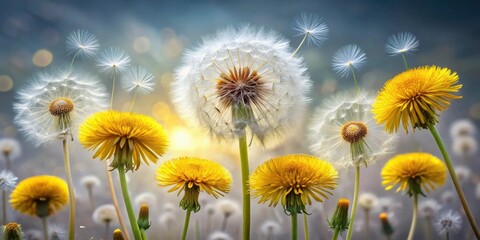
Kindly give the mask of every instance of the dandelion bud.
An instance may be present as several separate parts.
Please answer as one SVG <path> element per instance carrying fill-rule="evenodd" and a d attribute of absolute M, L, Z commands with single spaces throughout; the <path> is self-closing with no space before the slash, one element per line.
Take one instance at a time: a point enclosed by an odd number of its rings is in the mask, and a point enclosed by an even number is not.
<path fill-rule="evenodd" d="M 347 199 L 342 198 L 338 200 L 337 206 L 333 215 L 330 221 L 328 222 L 331 229 L 336 230 L 342 232 L 347 229 L 348 229 L 349 221 L 348 212 L 349 204 L 349 200 Z"/>
<path fill-rule="evenodd" d="M 114 230 L 113 235 L 113 240 L 125 240 L 125 238 L 121 230 L 117 228 L 117 229 Z"/>
<path fill-rule="evenodd" d="M 149 214 L 149 208 L 147 204 L 142 204 L 139 212 L 137 223 L 140 229 L 142 229 L 146 230 L 150 227 Z"/>
<path fill-rule="evenodd" d="M 380 222 L 381 220 L 382 227 L 382 231 L 385 235 L 389 236 L 393 234 L 394 230 L 390 223 L 388 219 L 388 214 L 386 213 L 381 213 L 379 216 Z"/>
<path fill-rule="evenodd" d="M 21 227 L 22 226 L 16 223 L 12 222 L 3 226 L 3 239 L 6 240 L 21 240 L 23 239 L 23 235 Z"/>

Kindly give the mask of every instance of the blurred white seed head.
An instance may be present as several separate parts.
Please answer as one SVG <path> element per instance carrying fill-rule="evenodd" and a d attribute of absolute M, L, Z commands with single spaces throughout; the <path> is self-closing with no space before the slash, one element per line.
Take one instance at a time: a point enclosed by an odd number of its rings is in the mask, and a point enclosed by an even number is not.
<path fill-rule="evenodd" d="M 48 227 L 48 231 L 49 239 L 52 240 L 66 240 L 68 239 L 67 230 L 65 227 L 58 224 L 50 224 Z"/>
<path fill-rule="evenodd" d="M 461 137 L 457 137 L 453 139 L 453 143 L 452 149 L 455 155 L 459 156 L 460 157 L 465 157 L 472 156 L 476 153 L 478 149 L 478 145 L 476 140 L 474 137 L 470 136 L 465 136 Z"/>
<path fill-rule="evenodd" d="M 295 36 L 300 36 L 305 37 L 306 35 L 306 40 L 308 45 L 318 45 L 322 42 L 327 39 L 327 34 L 328 36 L 329 29 L 326 23 L 322 19 L 315 15 L 306 13 L 302 13 L 295 19 L 295 23 L 293 27 L 295 32 Z"/>
<path fill-rule="evenodd" d="M 12 192 L 15 187 L 17 183 L 18 177 L 16 177 L 13 173 L 13 172 L 5 170 L 2 170 L 0 173 L 0 189 L 1 191 Z"/>
<path fill-rule="evenodd" d="M 171 229 L 174 225 L 175 226 L 177 219 L 177 217 L 174 213 L 170 212 L 165 212 L 159 216 L 159 222 L 160 226 L 167 229 Z"/>
<path fill-rule="evenodd" d="M 215 231 L 208 236 L 208 240 L 233 240 L 233 239 L 229 234 L 225 232 Z"/>
<path fill-rule="evenodd" d="M 1 139 L 0 140 L 0 159 L 4 160 L 5 157 L 8 157 L 9 160 L 16 160 L 21 154 L 21 148 L 20 144 L 17 139 L 9 138 L 3 138 Z"/>
<path fill-rule="evenodd" d="M 441 200 L 444 205 L 452 205 L 456 198 L 456 194 L 453 191 L 447 190 L 441 194 Z"/>
<path fill-rule="evenodd" d="M 157 204 L 157 199 L 155 195 L 153 193 L 149 192 L 144 192 L 137 195 L 134 200 L 134 204 L 139 207 L 143 204 L 147 204 L 151 210 L 152 209 L 155 208 Z"/>
<path fill-rule="evenodd" d="M 264 235 L 273 236 L 277 235 L 281 233 L 282 229 L 279 223 L 269 220 L 267 220 L 263 222 L 260 227 L 260 230 Z"/>
<path fill-rule="evenodd" d="M 167 202 L 163 204 L 162 209 L 165 212 L 175 212 L 179 207 L 179 206 L 174 204 L 170 202 Z"/>
<path fill-rule="evenodd" d="M 474 136 L 476 133 L 476 128 L 473 122 L 469 119 L 458 119 L 451 123 L 450 128 L 450 136 L 453 138 L 468 136 Z"/>
<path fill-rule="evenodd" d="M 214 204 L 210 203 L 209 203 L 205 205 L 205 207 L 207 214 L 211 216 L 211 215 L 215 214 L 216 210 L 216 206 Z"/>
<path fill-rule="evenodd" d="M 148 94 L 154 90 L 155 83 L 155 79 L 153 74 L 144 67 L 131 67 L 126 70 L 122 79 L 122 85 L 125 90 L 130 92 L 133 91 L 137 91 L 141 94 Z"/>
<path fill-rule="evenodd" d="M 462 223 L 462 216 L 457 212 L 452 210 L 448 210 L 440 214 L 440 215 L 436 220 L 434 224 L 435 228 L 439 233 L 440 234 L 444 234 L 447 232 L 451 233 L 460 230 Z"/>
<path fill-rule="evenodd" d="M 221 199 L 216 202 L 216 205 L 218 212 L 224 215 L 231 216 L 236 214 L 240 212 L 240 207 L 238 203 L 236 201 L 228 199 Z"/>
<path fill-rule="evenodd" d="M 361 194 L 360 194 L 358 202 L 361 207 L 366 211 L 370 211 L 371 210 L 378 205 L 378 199 L 376 195 L 372 193 L 363 193 Z"/>
<path fill-rule="evenodd" d="M 248 132 L 262 142 L 269 137 L 274 137 L 294 127 L 303 114 L 308 100 L 307 93 L 310 89 L 311 83 L 307 70 L 302 58 L 293 56 L 288 42 L 275 33 L 266 31 L 249 26 L 245 26 L 237 29 L 231 28 L 220 31 L 215 35 L 207 38 L 196 48 L 186 52 L 183 58 L 183 64 L 177 69 L 172 86 L 172 98 L 178 110 L 185 119 L 198 123 L 218 139 L 233 139 Z"/>
<path fill-rule="evenodd" d="M 348 77 L 352 71 L 359 70 L 366 62 L 366 54 L 359 46 L 352 44 L 343 47 L 337 50 L 334 54 L 332 60 L 332 68 L 339 76 L 344 77 Z"/>
<path fill-rule="evenodd" d="M 465 166 L 463 166 L 459 165 L 454 168 L 455 174 L 456 172 L 457 177 L 460 182 L 464 182 L 468 180 L 470 178 L 471 174 L 471 169 L 469 167 Z"/>
<path fill-rule="evenodd" d="M 94 57 L 98 53 L 100 45 L 96 36 L 84 30 L 76 30 L 67 37 L 66 44 L 68 54 L 80 57 L 84 57 L 89 58 Z"/>
<path fill-rule="evenodd" d="M 375 212 L 378 213 L 384 212 L 388 213 L 390 218 L 391 218 L 392 214 L 391 213 L 395 212 L 397 208 L 401 208 L 402 206 L 400 202 L 396 201 L 391 197 L 379 197 L 378 200 L 377 207 L 375 207 Z"/>
<path fill-rule="evenodd" d="M 116 214 L 115 207 L 111 204 L 103 204 L 105 205 L 98 206 L 93 213 L 92 217 L 95 222 L 99 224 L 112 223 L 117 221 L 118 219 Z"/>
<path fill-rule="evenodd" d="M 97 176 L 93 175 L 87 175 L 83 177 L 82 177 L 80 181 L 83 186 L 88 189 L 93 189 L 98 187 L 101 185 L 101 181 L 100 180 Z"/>
<path fill-rule="evenodd" d="M 99 68 L 102 72 L 111 72 L 114 68 L 116 72 L 118 72 L 123 73 L 130 65 L 131 58 L 130 60 L 130 58 L 125 51 L 119 48 L 113 47 L 111 47 L 101 52 L 98 56 L 96 60 L 96 63 Z"/>
<path fill-rule="evenodd" d="M 425 199 L 427 200 L 420 201 L 418 206 L 419 214 L 420 216 L 425 218 L 429 217 L 433 217 L 441 210 L 442 206 L 434 199 Z"/>
<path fill-rule="evenodd" d="M 417 40 L 415 35 L 409 32 L 400 32 L 402 33 L 395 34 L 389 37 L 385 46 L 385 49 L 388 54 L 393 56 L 404 53 L 402 54 L 410 53 L 417 50 L 417 48 L 419 45 L 419 41 Z"/>
<path fill-rule="evenodd" d="M 27 240 L 44 240 L 43 232 L 37 229 L 29 229 L 24 231 L 24 239 Z"/>

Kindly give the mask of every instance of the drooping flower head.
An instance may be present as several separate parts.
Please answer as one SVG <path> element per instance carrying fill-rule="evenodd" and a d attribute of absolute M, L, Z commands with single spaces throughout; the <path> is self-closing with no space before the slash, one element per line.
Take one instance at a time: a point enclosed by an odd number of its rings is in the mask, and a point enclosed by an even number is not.
<path fill-rule="evenodd" d="M 30 177 L 21 181 L 10 195 L 10 203 L 13 209 L 22 213 L 43 218 L 54 214 L 66 206 L 68 199 L 68 190 L 67 183 L 63 180 L 55 176 L 43 175 Z"/>
<path fill-rule="evenodd" d="M 186 192 L 179 205 L 185 210 L 189 209 L 195 212 L 200 211 L 200 203 L 197 201 L 201 190 L 217 198 L 230 191 L 232 180 L 230 172 L 218 163 L 213 161 L 194 157 L 179 157 L 165 162 L 157 169 L 156 178 L 159 186 L 163 187 L 172 186 L 169 192 L 178 191 L 179 193 Z"/>
<path fill-rule="evenodd" d="M 400 32 L 402 33 L 395 34 L 389 37 L 385 46 L 385 49 L 387 53 L 393 56 L 400 54 L 410 53 L 417 50 L 418 45 L 419 47 L 419 42 L 416 38 L 415 35 L 409 32 Z"/>
<path fill-rule="evenodd" d="M 98 53 L 100 45 L 99 45 L 97 37 L 93 34 L 89 33 L 88 31 L 82 30 L 76 30 L 68 36 L 66 41 L 67 51 L 69 55 L 73 54 L 74 56 L 90 58 L 95 56 Z"/>
<path fill-rule="evenodd" d="M 216 35 L 207 39 L 197 48 L 186 53 L 183 60 L 183 64 L 176 72 L 172 88 L 173 92 L 173 100 L 176 104 L 179 112 L 187 119 L 199 120 L 200 125 L 210 130 L 213 135 L 221 139 L 233 138 L 244 134 L 246 128 L 262 142 L 266 137 L 274 135 L 295 124 L 303 112 L 307 99 L 306 94 L 310 87 L 311 83 L 302 59 L 292 56 L 288 41 L 281 39 L 275 32 L 268 32 L 246 26 L 238 29 L 229 28 L 220 32 Z"/>
<path fill-rule="evenodd" d="M 107 94 L 104 88 L 95 77 L 69 72 L 57 72 L 53 71 L 38 74 L 32 81 L 28 87 L 19 91 L 17 97 L 17 101 L 14 105 L 14 109 L 16 113 L 15 121 L 19 127 L 20 132 L 27 136 L 29 141 L 38 146 L 56 139 L 64 139 L 76 133 L 78 125 L 87 116 L 97 111 L 104 109 L 108 106 L 106 103 Z"/>
<path fill-rule="evenodd" d="M 420 194 L 424 195 L 423 190 L 424 190 L 428 193 L 438 187 L 442 186 L 446 180 L 446 172 L 447 170 L 445 165 L 439 158 L 427 153 L 409 153 L 398 155 L 388 161 L 382 169 L 381 174 L 383 179 L 382 184 L 385 186 L 386 190 L 390 190 L 396 186 L 399 185 L 396 191 L 406 191 L 411 197 L 414 194 Z"/>
<path fill-rule="evenodd" d="M 343 47 L 337 50 L 334 54 L 332 60 L 332 68 L 339 76 L 343 77 L 347 77 L 355 70 L 359 70 L 366 62 L 366 54 L 359 46 L 352 44 Z"/>
<path fill-rule="evenodd" d="M 456 232 L 461 229 L 462 221 L 462 217 L 459 213 L 455 211 L 450 210 L 445 212 L 441 213 L 434 224 L 435 228 L 439 233 L 440 234 L 451 233 Z"/>
<path fill-rule="evenodd" d="M 95 151 L 93 158 L 98 158 L 102 160 L 110 158 L 113 154 L 114 158 L 111 164 L 112 169 L 116 169 L 120 164 L 124 166 L 126 170 L 138 170 L 142 161 L 147 165 L 151 162 L 156 163 L 159 157 L 165 153 L 168 145 L 168 141 L 166 131 L 156 120 L 151 117 L 139 114 L 109 110 L 96 113 L 87 118 L 80 126 L 79 135 L 80 142 L 85 148 Z"/>
<path fill-rule="evenodd" d="M 16 139 L 10 138 L 3 138 L 1 139 L 0 140 L 0 159 L 8 158 L 10 160 L 16 160 L 21 154 L 21 148 L 20 144 Z"/>
<path fill-rule="evenodd" d="M 428 125 L 437 123 L 437 112 L 448 109 L 451 100 L 463 97 L 453 94 L 458 92 L 462 85 L 458 84 L 458 75 L 447 68 L 442 68 L 435 66 L 424 66 L 404 71 L 385 83 L 372 106 L 372 111 L 377 122 L 385 125 L 385 129 L 390 132 L 398 131 L 400 123 L 408 134 L 409 124 L 413 130 L 417 129 L 427 129 Z"/>
<path fill-rule="evenodd" d="M 392 150 L 395 141 L 395 136 L 387 133 L 383 130 L 382 126 L 376 124 L 371 113 L 371 105 L 374 97 L 363 91 L 357 93 L 353 92 L 339 93 L 324 101 L 321 107 L 318 107 L 309 126 L 308 137 L 311 151 L 317 156 L 328 161 L 333 163 L 337 166 L 344 167 L 355 166 L 359 164 L 369 165 L 373 163 L 380 157 L 386 154 Z"/>
<path fill-rule="evenodd" d="M 115 47 L 110 47 L 99 54 L 96 60 L 97 65 L 101 71 L 106 72 L 113 71 L 122 73 L 123 72 L 130 66 L 130 63 L 131 59 L 130 58 L 125 51 L 119 48 Z"/>
<path fill-rule="evenodd" d="M 18 178 L 10 171 L 6 170 L 2 170 L 0 173 L 0 191 L 3 191 L 10 192 L 15 188 Z"/>
<path fill-rule="evenodd" d="M 306 213 L 305 205 L 312 205 L 312 199 L 318 202 L 323 202 L 336 187 L 338 178 L 338 171 L 329 163 L 313 156 L 297 154 L 299 155 L 288 155 L 274 158 L 267 161 L 258 167 L 250 177 L 249 183 L 252 194 L 255 198 L 260 197 L 259 203 L 270 202 L 269 206 L 276 206 L 280 201 L 284 208 L 286 214 Z"/>
<path fill-rule="evenodd" d="M 127 69 L 122 79 L 122 85 L 124 89 L 130 92 L 133 91 L 137 91 L 142 94 L 147 94 L 154 90 L 155 83 L 155 79 L 152 73 L 149 72 L 146 68 L 142 67 L 132 67 Z"/>
<path fill-rule="evenodd" d="M 314 45 L 318 46 L 321 42 L 327 39 L 327 35 L 329 31 L 328 27 L 324 21 L 316 15 L 304 13 L 300 13 L 302 14 L 296 18 L 293 28 L 296 33 L 295 36 L 301 36 L 305 37 L 308 45 Z"/>

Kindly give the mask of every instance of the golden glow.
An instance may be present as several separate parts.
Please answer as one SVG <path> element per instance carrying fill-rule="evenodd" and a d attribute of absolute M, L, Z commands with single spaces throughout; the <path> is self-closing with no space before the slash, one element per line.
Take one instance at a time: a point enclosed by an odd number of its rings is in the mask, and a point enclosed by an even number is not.
<path fill-rule="evenodd" d="M 0 75 L 0 92 L 6 92 L 10 91 L 13 87 L 13 82 L 11 78 L 7 75 Z"/>
<path fill-rule="evenodd" d="M 145 53 L 149 51 L 150 49 L 151 43 L 149 38 L 144 36 L 140 36 L 136 38 L 135 38 L 133 42 L 133 49 L 138 53 Z"/>
<path fill-rule="evenodd" d="M 45 67 L 49 65 L 50 65 L 53 60 L 53 56 L 51 52 L 49 50 L 45 49 L 41 49 L 34 53 L 32 60 L 33 64 L 39 67 Z"/>
<path fill-rule="evenodd" d="M 194 140 L 190 134 L 189 133 L 187 129 L 183 128 L 177 128 L 172 131 L 171 137 L 172 147 L 179 150 L 191 149 L 192 148 L 194 144 Z"/>

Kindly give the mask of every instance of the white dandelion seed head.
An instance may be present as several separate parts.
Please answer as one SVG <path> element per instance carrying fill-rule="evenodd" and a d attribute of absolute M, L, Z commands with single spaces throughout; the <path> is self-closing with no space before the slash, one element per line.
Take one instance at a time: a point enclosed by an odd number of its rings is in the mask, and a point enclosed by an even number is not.
<path fill-rule="evenodd" d="M 332 67 L 335 72 L 341 77 L 348 77 L 352 71 L 359 70 L 366 62 L 367 57 L 364 51 L 358 46 L 353 44 L 349 44 L 337 50 L 334 54 L 332 60 Z"/>
<path fill-rule="evenodd" d="M 236 214 L 240 212 L 240 207 L 238 203 L 236 201 L 228 199 L 221 199 L 216 202 L 216 206 L 218 210 L 221 214 L 231 216 Z"/>
<path fill-rule="evenodd" d="M 306 38 L 308 45 L 314 45 L 318 46 L 322 42 L 327 39 L 327 35 L 329 31 L 329 29 L 327 25 L 322 19 L 315 15 L 306 13 L 302 13 L 295 19 L 295 23 L 293 28 L 296 33 L 295 36 L 303 36 L 307 35 Z"/>
<path fill-rule="evenodd" d="M 100 186 L 101 185 L 101 181 L 100 180 L 97 176 L 93 175 L 87 175 L 83 177 L 82 177 L 80 181 L 83 186 L 88 189 L 92 189 Z"/>
<path fill-rule="evenodd" d="M 369 211 L 378 205 L 378 199 L 376 195 L 372 193 L 364 193 L 360 194 L 358 201 L 359 204 L 364 210 Z"/>
<path fill-rule="evenodd" d="M 215 214 L 216 210 L 216 206 L 214 204 L 210 203 L 209 203 L 205 205 L 205 208 L 208 215 L 212 215 Z"/>
<path fill-rule="evenodd" d="M 94 211 L 92 217 L 95 222 L 99 224 L 104 224 L 108 222 L 109 224 L 116 223 L 118 220 L 115 208 L 113 204 L 103 204 L 105 205 L 98 206 Z"/>
<path fill-rule="evenodd" d="M 49 239 L 52 240 L 66 240 L 68 239 L 67 230 L 65 227 L 58 224 L 50 224 L 48 227 L 48 231 Z"/>
<path fill-rule="evenodd" d="M 409 32 L 400 32 L 402 33 L 395 34 L 389 37 L 385 46 L 385 49 L 387 53 L 393 56 L 404 53 L 410 53 L 417 50 L 417 48 L 419 45 L 419 41 L 417 40 L 415 35 Z"/>
<path fill-rule="evenodd" d="M 175 226 L 177 220 L 177 216 L 174 213 L 170 212 L 163 212 L 159 217 L 159 224 L 166 229 L 170 229 L 174 226 Z"/>
<path fill-rule="evenodd" d="M 454 139 L 458 137 L 470 136 L 474 136 L 476 133 L 476 128 L 473 122 L 469 119 L 458 119 L 451 123 L 450 128 L 450 136 Z"/>
<path fill-rule="evenodd" d="M 155 195 L 153 193 L 149 192 L 144 192 L 139 194 L 135 197 L 134 202 L 136 206 L 140 206 L 143 204 L 147 204 L 151 209 L 155 207 L 156 205 L 157 199 Z"/>
<path fill-rule="evenodd" d="M 4 160 L 5 157 L 8 157 L 9 160 L 16 160 L 21 154 L 21 148 L 20 144 L 17 139 L 9 138 L 3 138 L 1 139 L 0 140 L 0 159 Z"/>
<path fill-rule="evenodd" d="M 316 110 L 309 125 L 309 130 L 308 139 L 312 153 L 321 158 L 332 163 L 338 167 L 349 167 L 361 164 L 371 165 L 379 158 L 389 153 L 393 150 L 396 140 L 395 135 L 386 133 L 383 127 L 377 124 L 371 112 L 371 106 L 375 97 L 364 91 L 357 93 L 352 91 L 338 93 L 327 99 Z M 346 140 L 347 134 L 352 134 L 348 132 L 356 127 L 358 127 L 359 133 L 357 142 L 352 143 Z M 351 144 L 364 144 L 364 150 L 352 153 L 351 148 Z M 347 137 L 356 137 L 355 134 Z"/>
<path fill-rule="evenodd" d="M 469 167 L 460 165 L 454 168 L 455 174 L 456 172 L 457 177 L 460 182 L 464 182 L 468 180 L 470 178 L 471 174 L 471 169 Z"/>
<path fill-rule="evenodd" d="M 457 137 L 453 139 L 452 148 L 454 154 L 460 157 L 463 157 L 472 156 L 476 153 L 478 149 L 478 145 L 476 140 L 474 137 L 470 136 L 464 136 L 460 137 Z"/>
<path fill-rule="evenodd" d="M 79 57 L 83 57 L 90 58 L 94 57 L 98 52 L 100 46 L 97 37 L 93 34 L 89 33 L 88 31 L 82 30 L 76 30 L 70 34 L 67 38 L 66 43 L 67 51 L 69 55 L 73 54 Z"/>
<path fill-rule="evenodd" d="M 165 212 L 174 212 L 179 208 L 178 205 L 176 205 L 170 202 L 167 202 L 163 204 L 162 209 Z"/>
<path fill-rule="evenodd" d="M 439 233 L 440 234 L 445 234 L 446 232 L 453 233 L 451 232 L 456 232 L 461 229 L 462 221 L 462 216 L 458 212 L 450 210 L 449 210 L 440 214 L 440 215 L 436 220 L 434 224 L 435 228 Z"/>
<path fill-rule="evenodd" d="M 249 26 L 245 26 L 237 29 L 231 28 L 218 32 L 215 36 L 205 39 L 200 46 L 187 52 L 183 58 L 183 65 L 176 70 L 174 81 L 172 85 L 172 98 L 178 110 L 185 119 L 192 120 L 209 130 L 211 134 L 219 139 L 231 139 L 244 134 L 245 129 L 259 140 L 263 142 L 266 138 L 280 134 L 295 126 L 303 114 L 308 100 L 306 95 L 312 85 L 302 58 L 292 56 L 288 41 L 281 39 L 275 32 L 269 32 Z"/>
<path fill-rule="evenodd" d="M 16 113 L 15 122 L 19 126 L 19 131 L 25 135 L 30 142 L 37 146 L 56 140 L 76 135 L 78 126 L 86 117 L 95 112 L 103 110 L 108 107 L 108 95 L 104 87 L 95 77 L 74 72 L 58 71 L 52 71 L 48 72 L 41 72 L 32 80 L 28 86 L 17 93 L 17 99 L 13 106 Z"/>
<path fill-rule="evenodd" d="M 130 92 L 136 90 L 141 94 L 148 94 L 154 90 L 155 83 L 155 79 L 153 74 L 149 72 L 146 68 L 142 67 L 131 67 L 125 71 L 124 75 L 121 82 L 122 86 L 125 90 Z"/>
<path fill-rule="evenodd" d="M 122 49 L 114 47 L 112 47 L 103 51 L 97 56 L 96 63 L 98 67 L 99 67 L 101 71 L 106 72 L 112 71 L 112 69 L 115 69 L 115 71 L 122 73 L 130 66 L 130 62 L 131 60 L 128 54 Z"/>
<path fill-rule="evenodd" d="M 228 233 L 219 231 L 215 231 L 208 236 L 208 240 L 233 240 L 233 239 Z"/>
<path fill-rule="evenodd" d="M 447 190 L 446 191 L 442 193 L 441 198 L 442 203 L 445 205 L 449 205 L 453 204 L 453 203 L 455 199 L 456 195 L 453 191 Z"/>
<path fill-rule="evenodd" d="M 7 192 L 12 192 L 15 187 L 17 183 L 18 177 L 16 177 L 13 173 L 13 172 L 6 170 L 2 170 L 0 173 L 0 190 Z"/>
<path fill-rule="evenodd" d="M 437 201 L 434 199 L 425 199 L 427 200 L 420 201 L 418 206 L 419 214 L 420 216 L 425 218 L 429 217 L 433 217 L 438 214 L 438 213 L 442 208 L 441 204 Z"/>
<path fill-rule="evenodd" d="M 269 236 L 276 235 L 280 234 L 282 231 L 280 224 L 274 221 L 268 220 L 267 220 L 263 222 L 260 227 L 260 231 L 265 235 Z"/>

